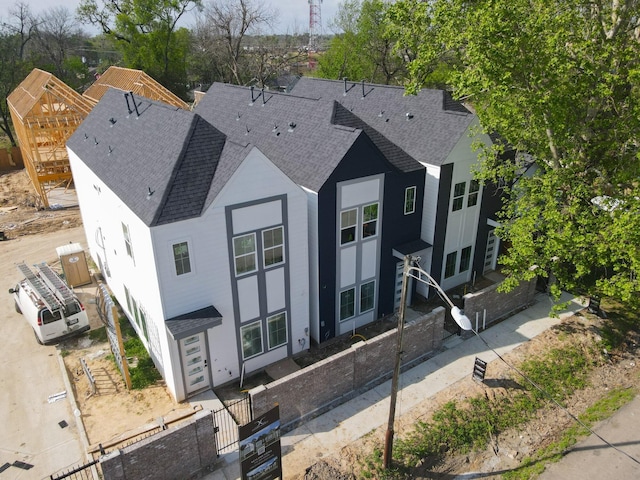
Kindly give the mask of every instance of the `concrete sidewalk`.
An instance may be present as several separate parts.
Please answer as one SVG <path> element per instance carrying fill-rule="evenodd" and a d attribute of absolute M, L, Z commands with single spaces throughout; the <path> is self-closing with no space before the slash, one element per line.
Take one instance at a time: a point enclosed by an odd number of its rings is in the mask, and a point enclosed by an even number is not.
<path fill-rule="evenodd" d="M 392 387 L 389 380 L 342 405 L 306 423 L 281 437 L 283 455 L 282 466 L 284 478 L 303 478 L 306 468 L 322 458 L 338 454 L 343 447 L 357 440 L 373 430 L 387 423 L 389 412 L 389 395 Z M 430 397 L 472 373 L 475 357 L 479 357 L 488 362 L 495 360 L 496 356 L 481 340 L 474 336 L 466 340 L 455 337 L 447 342 L 443 352 L 409 370 L 402 373 L 399 396 L 402 400 L 400 407 L 396 411 L 396 419 Z M 585 306 L 576 299 L 572 299 L 567 310 L 561 313 L 559 318 L 550 318 L 549 313 L 552 305 L 547 295 L 538 295 L 531 307 L 484 331 L 481 335 L 494 350 L 502 355 L 531 339 Z M 233 480 L 241 478 L 237 451 L 222 456 L 223 468 L 204 477 L 208 480 Z M 571 300 L 567 295 L 562 300 Z"/>

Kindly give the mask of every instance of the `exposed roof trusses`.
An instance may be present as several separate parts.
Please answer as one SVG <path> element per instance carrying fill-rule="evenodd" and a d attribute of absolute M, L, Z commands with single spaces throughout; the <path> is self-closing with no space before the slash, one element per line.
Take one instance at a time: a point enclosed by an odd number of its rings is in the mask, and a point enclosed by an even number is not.
<path fill-rule="evenodd" d="M 142 71 L 111 66 L 82 96 L 50 73 L 39 69 L 34 69 L 7 98 L 12 119 L 29 177 L 45 208 L 49 207 L 48 192 L 57 187 L 70 185 L 72 178 L 66 146 L 66 142 L 108 89 L 113 88 L 150 98 L 189 111 L 189 105 L 184 102 Z"/>
<path fill-rule="evenodd" d="M 181 108 L 186 110 L 190 109 L 189 105 L 178 97 L 169 91 L 143 71 L 111 66 L 108 70 L 97 79 L 94 84 L 85 91 L 83 95 L 96 103 L 100 100 L 108 88 L 115 88 L 126 92 L 130 91 L 137 95 Z"/>

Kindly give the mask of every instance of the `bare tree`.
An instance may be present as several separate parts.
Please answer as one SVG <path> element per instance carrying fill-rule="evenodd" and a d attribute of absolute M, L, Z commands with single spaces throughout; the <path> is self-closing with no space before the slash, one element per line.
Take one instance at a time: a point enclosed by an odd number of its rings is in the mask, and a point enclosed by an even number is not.
<path fill-rule="evenodd" d="M 265 6 L 263 0 L 213 0 L 204 7 L 202 27 L 210 29 L 210 35 L 213 43 L 223 46 L 226 58 L 225 67 L 229 69 L 231 80 L 237 84 L 243 84 L 243 75 L 241 63 L 245 52 L 243 43 L 246 35 L 258 35 L 265 26 L 270 27 L 276 18 L 277 12 Z"/>

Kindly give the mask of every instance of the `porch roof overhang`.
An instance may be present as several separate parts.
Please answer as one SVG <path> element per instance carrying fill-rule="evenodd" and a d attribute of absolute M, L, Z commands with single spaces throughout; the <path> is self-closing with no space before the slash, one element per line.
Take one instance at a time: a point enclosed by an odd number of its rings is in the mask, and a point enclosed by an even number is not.
<path fill-rule="evenodd" d="M 179 340 L 221 324 L 222 322 L 222 316 L 214 306 L 210 306 L 188 313 L 168 319 L 164 322 L 169 333 L 174 340 Z"/>
<path fill-rule="evenodd" d="M 393 249 L 393 255 L 397 258 L 402 259 L 408 254 L 414 255 L 420 252 L 422 252 L 432 247 L 432 245 L 425 241 L 421 239 L 417 239 L 400 245 L 395 246 Z"/>

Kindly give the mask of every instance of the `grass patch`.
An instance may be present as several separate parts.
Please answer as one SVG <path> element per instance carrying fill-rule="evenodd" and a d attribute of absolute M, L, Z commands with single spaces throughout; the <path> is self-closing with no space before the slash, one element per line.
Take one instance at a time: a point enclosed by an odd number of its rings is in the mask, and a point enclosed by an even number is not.
<path fill-rule="evenodd" d="M 108 336 L 106 330 L 106 326 L 105 328 L 104 326 L 97 329 L 93 329 L 88 332 L 88 335 L 91 340 L 97 342 L 101 343 L 109 341 L 108 340 Z"/>
<path fill-rule="evenodd" d="M 140 390 L 155 384 L 161 377 L 146 349 L 144 345 L 131 326 L 129 327 L 135 336 L 130 336 L 124 343 L 125 354 L 129 357 L 136 357 L 138 361 L 136 367 L 130 367 L 129 370 L 132 385 L 132 389 Z"/>

